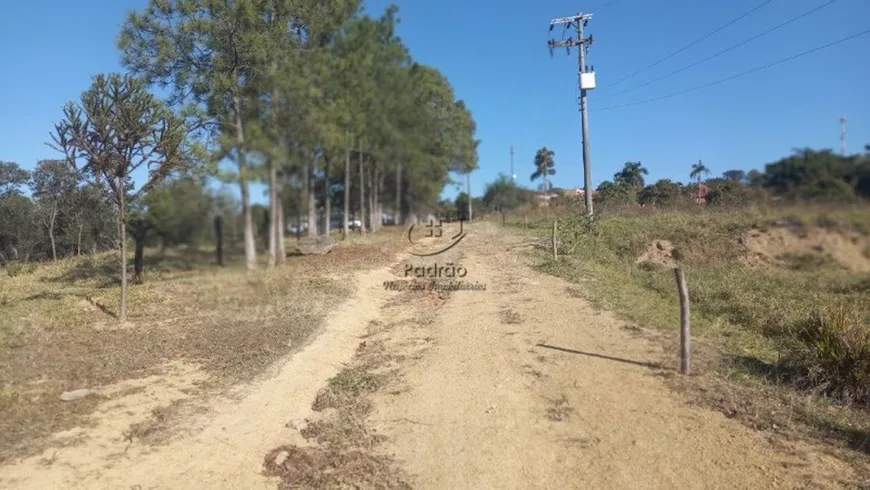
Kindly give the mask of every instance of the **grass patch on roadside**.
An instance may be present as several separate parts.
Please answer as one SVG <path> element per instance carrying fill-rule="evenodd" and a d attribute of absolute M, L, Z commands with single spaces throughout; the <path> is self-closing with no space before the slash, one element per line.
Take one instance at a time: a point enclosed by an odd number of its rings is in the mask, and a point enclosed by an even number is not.
<path fill-rule="evenodd" d="M 219 389 L 252 379 L 280 357 L 305 344 L 331 310 L 353 292 L 348 282 L 335 278 L 390 264 L 402 247 L 400 239 L 401 230 L 386 229 L 371 237 L 345 242 L 324 256 L 289 256 L 286 263 L 271 270 L 245 271 L 234 256 L 223 269 L 213 264 L 213 255 L 201 251 L 169 250 L 164 254 L 147 251 L 146 283 L 129 287 L 127 323 L 119 325 L 116 319 L 120 289 L 115 285 L 119 260 L 117 252 L 42 264 L 30 273 L 0 278 L 0 411 L 5 415 L 0 423 L 0 461 L 41 451 L 51 434 L 88 422 L 88 417 L 101 401 L 96 395 L 70 402 L 59 401 L 61 392 L 82 388 L 93 388 L 159 373 L 166 363 L 180 360 L 200 365 L 210 375 L 204 388 Z"/>
<path fill-rule="evenodd" d="M 369 396 L 397 380 L 393 362 L 401 359 L 387 349 L 384 341 L 370 338 L 402 322 L 387 326 L 377 322 L 371 322 L 365 340 L 360 343 L 352 362 L 329 381 L 318 393 L 312 405 L 314 412 L 330 411 L 300 430 L 302 437 L 317 444 L 303 447 L 284 445 L 274 449 L 264 457 L 265 474 L 282 478 L 281 488 L 375 488 L 407 490 L 411 488 L 404 473 L 389 456 L 383 454 L 378 448 L 386 439 L 368 428 L 367 420 L 373 409 Z M 408 290 L 396 296 L 403 302 L 418 296 L 418 292 Z"/>
<path fill-rule="evenodd" d="M 547 253 L 538 253 L 542 271 L 585 285 L 583 295 L 601 307 L 617 312 L 638 323 L 658 327 L 670 333 L 668 351 L 676 353 L 679 308 L 672 268 L 650 262 L 636 263 L 638 257 L 648 251 L 654 240 L 666 240 L 674 246 L 668 257 L 685 270 L 692 303 L 693 359 L 697 371 L 729 380 L 729 385 L 718 384 L 715 390 L 697 390 L 712 403 L 722 406 L 721 397 L 728 399 L 728 410 L 739 413 L 737 398 L 755 397 L 741 417 L 758 421 L 760 410 L 777 414 L 766 428 L 803 424 L 822 437 L 830 436 L 856 450 L 870 454 L 870 412 L 834 405 L 870 406 L 870 290 L 868 273 L 842 263 L 807 246 L 812 254 L 787 254 L 776 263 L 764 263 L 750 253 L 746 233 L 752 230 L 763 237 L 773 229 L 788 229 L 798 243 L 810 236 L 852 233 L 840 242 L 859 248 L 870 232 L 870 210 L 845 207 L 814 210 L 803 208 L 661 211 L 599 216 L 595 234 L 580 236 L 573 255 L 562 256 L 556 264 Z M 539 225 L 531 228 L 543 239 L 550 227 Z M 510 224 L 525 229 L 524 220 L 515 218 Z M 722 394 L 730 385 L 739 397 Z"/>

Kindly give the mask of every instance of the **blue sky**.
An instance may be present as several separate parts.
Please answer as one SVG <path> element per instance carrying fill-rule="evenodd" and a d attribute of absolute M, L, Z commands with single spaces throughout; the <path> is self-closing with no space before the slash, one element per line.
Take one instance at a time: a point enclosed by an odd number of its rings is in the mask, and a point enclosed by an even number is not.
<path fill-rule="evenodd" d="M 556 187 L 582 186 L 582 165 L 575 50 L 570 56 L 558 49 L 551 58 L 545 41 L 563 35 L 560 27 L 549 33 L 549 19 L 591 10 L 595 14 L 586 29 L 595 38 L 587 63 L 595 66 L 598 88 L 589 92 L 590 141 L 593 185 L 610 178 L 627 160 L 640 160 L 649 169 L 651 181 L 661 178 L 687 180 L 690 165 L 701 159 L 716 175 L 726 170 L 759 168 L 798 147 L 839 148 L 839 117 L 848 118 L 848 150 L 854 153 L 870 142 L 870 71 L 870 36 L 864 36 L 805 57 L 711 87 L 650 103 L 609 110 L 603 108 L 654 98 L 727 77 L 790 56 L 864 30 L 870 13 L 868 0 L 839 0 L 813 14 L 715 59 L 658 82 L 618 95 L 614 93 L 662 76 L 744 40 L 829 0 L 777 0 L 697 45 L 621 83 L 615 82 L 663 57 L 760 4 L 762 0 L 703 1 L 681 0 L 500 1 L 496 0 L 384 1 L 367 1 L 367 10 L 378 15 L 389 2 L 400 5 L 400 34 L 418 61 L 440 68 L 475 115 L 480 140 L 480 170 L 472 175 L 473 193 L 479 195 L 487 182 L 510 170 L 510 146 L 514 147 L 515 171 L 521 184 L 528 185 L 535 150 L 543 145 L 555 150 Z M 45 0 L 40 2 L 8 2 L 0 19 L 0 64 L 5 74 L 0 80 L 0 160 L 15 161 L 29 169 L 40 159 L 59 156 L 45 145 L 66 101 L 78 98 L 94 73 L 120 70 L 120 56 L 114 42 L 127 10 L 144 7 L 146 0 L 82 1 Z M 444 196 L 453 197 L 457 191 L 447 187 Z M 253 198 L 262 202 L 262 192 L 256 189 Z"/>

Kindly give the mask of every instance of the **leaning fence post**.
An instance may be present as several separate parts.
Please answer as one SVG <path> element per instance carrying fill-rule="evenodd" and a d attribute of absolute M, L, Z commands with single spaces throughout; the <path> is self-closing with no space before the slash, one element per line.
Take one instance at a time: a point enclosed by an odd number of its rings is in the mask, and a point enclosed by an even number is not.
<path fill-rule="evenodd" d="M 680 304 L 680 372 L 685 375 L 690 373 L 690 309 L 688 289 L 682 268 L 674 268 Z"/>
<path fill-rule="evenodd" d="M 557 220 L 554 220 L 553 228 L 552 233 L 552 241 L 553 255 L 554 261 L 558 259 L 557 246 Z"/>

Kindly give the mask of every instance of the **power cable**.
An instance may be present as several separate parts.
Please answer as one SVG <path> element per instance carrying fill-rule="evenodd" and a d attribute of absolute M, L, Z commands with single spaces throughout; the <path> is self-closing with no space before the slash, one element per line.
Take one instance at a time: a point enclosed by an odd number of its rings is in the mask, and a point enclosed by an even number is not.
<path fill-rule="evenodd" d="M 613 94 L 605 95 L 600 98 L 605 99 L 626 93 L 648 85 L 665 79 L 706 62 L 733 50 L 796 21 L 836 2 L 838 0 L 829 0 L 828 2 L 803 13 L 761 33 L 751 38 L 745 40 L 699 61 L 692 63 L 670 73 L 660 77 Z"/>
<path fill-rule="evenodd" d="M 742 19 L 755 12 L 773 1 L 774 0 L 766 0 L 761 4 L 744 13 L 720 27 L 712 31 L 698 39 L 672 53 L 620 79 L 612 84 L 616 85 L 648 69 L 653 67 L 662 62 L 696 45 L 702 41 L 730 26 Z"/>
<path fill-rule="evenodd" d="M 611 6 L 617 3 L 622 0 L 613 0 L 601 6 L 596 8 L 589 12 L 590 13 L 595 13 L 601 10 Z"/>
<path fill-rule="evenodd" d="M 870 34 L 870 29 L 858 33 L 810 50 L 761 66 L 746 71 L 732 76 L 670 94 L 640 101 L 616 106 L 611 106 L 599 109 L 597 110 L 602 111 L 644 104 L 655 101 L 682 95 L 686 93 L 698 90 L 722 83 L 769 68 L 822 50 L 868 34 Z"/>

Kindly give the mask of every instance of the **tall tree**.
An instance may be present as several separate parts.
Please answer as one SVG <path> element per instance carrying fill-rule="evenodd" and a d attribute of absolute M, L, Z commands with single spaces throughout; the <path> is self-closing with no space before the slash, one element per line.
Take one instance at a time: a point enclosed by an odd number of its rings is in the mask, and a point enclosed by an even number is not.
<path fill-rule="evenodd" d="M 31 181 L 31 177 L 30 172 L 21 168 L 16 162 L 6 162 L 0 161 L 0 197 L 11 194 L 21 194 L 22 188 L 28 186 Z"/>
<path fill-rule="evenodd" d="M 250 177 L 247 158 L 246 123 L 250 110 L 248 103 L 249 85 L 256 83 L 263 74 L 268 62 L 269 36 L 263 2 L 244 0 L 229 2 L 215 2 L 208 0 L 150 0 L 143 11 L 130 13 L 125 21 L 119 42 L 123 55 L 123 64 L 138 75 L 142 75 L 150 83 L 174 87 L 171 103 L 186 104 L 200 117 L 201 125 L 221 131 L 222 155 L 235 155 L 244 223 L 245 264 L 248 269 L 256 268 L 256 253 L 248 181 Z"/>
<path fill-rule="evenodd" d="M 83 239 L 88 239 L 91 253 L 95 253 L 100 246 L 100 241 L 105 240 L 110 243 L 114 243 L 117 230 L 113 232 L 111 223 L 114 219 L 111 201 L 107 197 L 102 189 L 93 183 L 89 183 L 78 187 L 68 196 L 63 205 L 71 227 L 75 234 L 75 255 L 81 255 L 83 246 Z M 84 235 L 87 229 L 88 234 Z"/>
<path fill-rule="evenodd" d="M 710 170 L 705 166 L 700 159 L 697 163 L 692 165 L 690 175 L 690 179 L 696 181 L 696 184 L 700 185 L 702 179 L 710 175 Z"/>
<path fill-rule="evenodd" d="M 55 232 L 57 220 L 61 204 L 64 200 L 68 202 L 78 183 L 77 175 L 64 160 L 43 160 L 38 162 L 32 174 L 33 184 L 33 194 L 42 207 L 43 221 L 48 231 L 53 260 L 57 260 L 57 249 Z"/>
<path fill-rule="evenodd" d="M 615 184 L 624 184 L 630 187 L 639 189 L 645 187 L 645 181 L 644 176 L 648 175 L 648 171 L 640 161 L 630 161 L 625 163 L 623 169 L 614 174 L 614 178 L 613 180 Z"/>
<path fill-rule="evenodd" d="M 747 178 L 746 172 L 742 170 L 729 170 L 724 172 L 723 173 L 723 177 L 728 180 L 736 182 L 746 182 Z"/>
<path fill-rule="evenodd" d="M 127 278 L 126 227 L 125 207 L 128 200 L 137 198 L 165 177 L 173 169 L 185 163 L 187 129 L 182 120 L 149 92 L 142 81 L 131 76 L 116 74 L 95 76 L 91 87 L 82 95 L 80 104 L 70 102 L 64 108 L 64 119 L 56 125 L 52 136 L 56 149 L 63 152 L 75 172 L 96 179 L 102 176 L 108 184 L 116 206 L 121 258 L 121 294 L 118 320 L 126 322 Z M 149 173 L 145 182 L 136 190 L 130 174 L 142 167 L 147 168 Z"/>
<path fill-rule="evenodd" d="M 666 206 L 678 204 L 684 200 L 686 196 L 686 189 L 678 182 L 673 182 L 668 179 L 661 179 L 654 184 L 644 187 L 638 195 L 638 202 L 642 204 L 648 204 L 658 206 Z"/>
<path fill-rule="evenodd" d="M 636 203 L 638 195 L 639 189 L 623 182 L 619 182 L 615 183 L 610 181 L 604 181 L 598 186 L 597 191 L 596 200 L 604 204 L 621 205 Z"/>
<path fill-rule="evenodd" d="M 39 222 L 38 208 L 33 201 L 22 195 L 14 193 L 0 195 L 0 261 L 6 263 L 14 260 L 27 262 L 42 242 L 43 236 L 39 227 L 33 226 L 33 222 Z"/>
<path fill-rule="evenodd" d="M 474 138 L 476 130 L 476 124 L 469 110 L 463 100 L 455 101 L 452 113 L 453 122 L 451 126 L 453 130 L 452 137 L 452 160 L 449 164 L 451 170 L 464 175 L 466 179 L 466 192 L 469 197 L 467 219 L 473 220 L 471 204 L 471 173 L 478 168 L 478 148 L 481 141 Z M 555 170 L 551 166 L 549 175 L 555 174 Z M 552 163 L 552 151 L 550 157 Z"/>
<path fill-rule="evenodd" d="M 554 152 L 546 147 L 544 147 L 536 151 L 534 159 L 535 172 L 531 175 L 530 180 L 534 182 L 536 180 L 540 178 L 543 182 L 542 187 L 545 192 L 551 189 L 547 177 L 555 174 L 554 163 Z"/>

